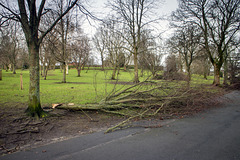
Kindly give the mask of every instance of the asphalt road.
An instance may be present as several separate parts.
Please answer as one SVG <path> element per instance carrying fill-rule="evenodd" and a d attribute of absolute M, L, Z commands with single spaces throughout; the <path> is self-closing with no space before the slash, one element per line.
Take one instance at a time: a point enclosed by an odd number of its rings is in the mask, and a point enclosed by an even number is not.
<path fill-rule="evenodd" d="M 176 120 L 166 121 L 164 126 L 160 128 L 143 128 L 137 127 L 106 134 L 102 132 L 95 133 L 48 145 L 25 151 L 23 151 L 1 157 L 0 158 L 2 160 L 240 160 L 240 91 L 235 91 L 225 96 L 225 107 L 213 109 L 205 113 L 202 113 L 190 118 Z"/>

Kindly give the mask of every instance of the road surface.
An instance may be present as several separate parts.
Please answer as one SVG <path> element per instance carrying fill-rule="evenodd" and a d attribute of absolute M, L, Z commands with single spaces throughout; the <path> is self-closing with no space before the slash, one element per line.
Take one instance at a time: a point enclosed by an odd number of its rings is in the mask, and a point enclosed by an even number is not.
<path fill-rule="evenodd" d="M 64 141 L 55 143 L 24 151 L 0 157 L 1 160 L 240 160 L 240 91 L 234 91 L 226 95 L 225 94 L 226 101 L 224 107 L 213 109 L 205 113 L 202 113 L 190 118 L 167 121 L 163 127 L 159 128 L 143 128 L 137 127 L 106 134 L 100 132 L 82 136 Z"/>

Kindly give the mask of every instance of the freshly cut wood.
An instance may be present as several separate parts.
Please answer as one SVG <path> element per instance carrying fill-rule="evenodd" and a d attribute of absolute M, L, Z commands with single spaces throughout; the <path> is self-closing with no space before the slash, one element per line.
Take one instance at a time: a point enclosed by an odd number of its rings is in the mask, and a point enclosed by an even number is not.
<path fill-rule="evenodd" d="M 62 105 L 63 104 L 52 104 L 52 107 L 53 109 L 58 107 Z"/>

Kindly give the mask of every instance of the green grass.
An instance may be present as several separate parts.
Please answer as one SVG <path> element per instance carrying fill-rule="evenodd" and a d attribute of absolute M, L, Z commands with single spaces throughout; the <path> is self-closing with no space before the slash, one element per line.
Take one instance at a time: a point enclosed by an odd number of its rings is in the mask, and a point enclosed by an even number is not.
<path fill-rule="evenodd" d="M 81 104 L 98 102 L 113 90 L 114 86 L 115 85 L 108 82 L 116 82 L 110 79 L 112 71 L 110 70 L 105 71 L 95 70 L 89 70 L 87 74 L 85 70 L 81 72 L 81 77 L 77 77 L 77 72 L 74 68 L 69 70 L 69 75 L 67 75 L 67 83 L 61 83 L 63 74 L 58 70 L 53 71 L 49 71 L 48 76 L 46 81 L 41 76 L 40 85 L 41 103 L 44 105 L 49 105 L 55 103 L 70 103 Z M 17 69 L 17 74 L 12 74 L 12 72 L 8 72 L 2 71 L 3 79 L 0 83 L 0 103 L 13 102 L 27 103 L 28 99 L 29 75 L 29 70 L 22 71 Z M 202 76 L 193 75 L 192 79 L 191 86 L 197 86 L 201 84 L 212 84 L 213 77 L 208 77 L 209 80 L 204 80 Z M 127 72 L 121 71 L 118 77 L 118 81 L 123 82 L 129 82 L 133 80 L 134 74 L 133 72 Z M 167 85 L 176 86 L 186 83 L 184 82 L 169 81 Z M 24 89 L 20 91 L 20 73 L 24 74 L 23 75 L 23 85 Z M 149 73 L 145 73 L 145 75 L 139 79 L 141 81 L 145 79 L 149 76 Z M 117 85 L 115 89 L 120 89 L 129 86 Z M 161 81 L 157 81 L 155 82 L 161 83 Z"/>

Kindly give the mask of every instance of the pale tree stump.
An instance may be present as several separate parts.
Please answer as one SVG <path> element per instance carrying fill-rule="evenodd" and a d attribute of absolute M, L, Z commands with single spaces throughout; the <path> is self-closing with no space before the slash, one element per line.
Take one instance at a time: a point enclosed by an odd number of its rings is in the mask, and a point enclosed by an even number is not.
<path fill-rule="evenodd" d="M 23 90 L 23 85 L 22 72 L 20 75 L 20 89 Z"/>

